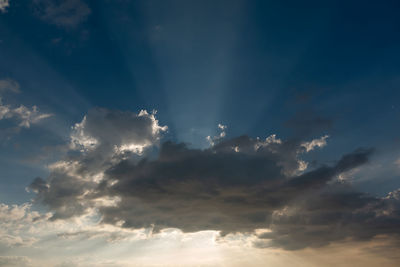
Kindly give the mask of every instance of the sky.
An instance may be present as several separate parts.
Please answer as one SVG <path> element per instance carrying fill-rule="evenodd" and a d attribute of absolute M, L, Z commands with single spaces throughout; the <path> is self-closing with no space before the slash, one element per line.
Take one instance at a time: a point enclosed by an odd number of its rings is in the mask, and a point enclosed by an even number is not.
<path fill-rule="evenodd" d="M 400 37 L 400 4 L 396 1 L 301 1 L 216 0 L 210 1 L 162 0 L 0 0 L 0 266 L 283 266 L 398 266 L 400 262 Z"/>

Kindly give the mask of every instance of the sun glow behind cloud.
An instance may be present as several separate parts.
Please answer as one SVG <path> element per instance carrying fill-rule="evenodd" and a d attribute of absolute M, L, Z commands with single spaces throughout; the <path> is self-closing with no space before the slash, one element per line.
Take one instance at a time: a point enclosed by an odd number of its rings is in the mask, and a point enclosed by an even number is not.
<path fill-rule="evenodd" d="M 231 234 L 222 238 L 216 231 L 203 231 L 195 233 L 183 233 L 177 229 L 166 229 L 156 234 L 147 229 L 131 230 L 109 225 L 99 225 L 97 216 L 85 216 L 81 218 L 67 221 L 47 221 L 49 214 L 42 214 L 32 211 L 29 204 L 18 206 L 0 205 L 1 231 L 0 247 L 6 246 L 10 249 L 8 256 L 0 256 L 0 262 L 7 262 L 6 266 L 118 266 L 122 267 L 135 266 L 272 266 L 324 266 L 334 264 L 342 266 L 353 266 L 349 259 L 356 261 L 364 266 L 377 266 L 381 263 L 385 266 L 395 266 L 395 258 L 378 256 L 384 251 L 389 255 L 396 252 L 390 249 L 390 239 L 378 237 L 369 242 L 358 242 L 346 241 L 337 243 L 318 249 L 308 249 L 297 251 L 287 251 L 275 248 L 254 248 L 251 244 L 257 239 L 251 234 Z M 260 234 L 267 230 L 260 230 L 256 233 Z"/>
<path fill-rule="evenodd" d="M 373 265 L 380 261 L 389 266 L 395 259 L 383 259 L 381 248 L 397 249 L 389 244 L 393 241 L 379 231 L 370 233 L 367 242 L 357 242 L 357 234 L 363 235 L 363 229 L 353 230 L 350 226 L 344 230 L 350 231 L 347 237 L 340 234 L 331 236 L 329 223 L 321 226 L 318 217 L 304 192 L 314 190 L 320 202 L 335 201 L 335 195 L 321 193 L 319 188 L 324 186 L 319 180 L 343 183 L 341 175 L 365 163 L 371 150 L 358 150 L 344 156 L 333 167 L 321 167 L 308 170 L 308 163 L 301 159 L 302 154 L 327 145 L 326 136 L 308 141 L 289 142 L 278 138 L 273 134 L 264 139 L 243 137 L 225 140 L 227 126 L 217 125 L 222 132 L 213 138 L 209 148 L 203 150 L 169 142 L 159 145 L 167 126 L 160 126 L 154 114 L 142 110 L 139 114 L 97 108 L 92 110 L 71 129 L 70 150 L 63 159 L 49 165 L 50 176 L 46 179 L 36 178 L 28 189 L 38 194 L 33 202 L 45 204 L 50 210 L 46 213 L 32 210 L 32 204 L 9 206 L 3 204 L 0 209 L 0 221 L 3 230 L 0 245 L 10 252 L 13 258 L 2 257 L 3 261 L 36 266 L 63 264 L 67 266 L 158 266 L 199 266 L 264 266 L 269 264 L 273 266 L 317 266 L 331 262 L 328 256 L 339 252 L 339 248 L 351 248 L 349 253 L 340 256 L 339 260 L 344 264 L 347 257 L 356 257 L 366 252 L 368 260 L 359 259 Z M 385 198 L 367 200 L 365 205 L 383 219 L 393 217 L 400 193 L 395 190 Z M 291 220 L 302 222 L 302 211 L 316 217 L 316 222 L 305 222 L 300 234 Z M 160 150 L 158 158 L 148 153 L 154 145 Z M 214 168 L 225 164 L 237 170 L 233 172 Z M 361 209 L 355 209 L 354 214 L 370 216 Z M 318 251 L 327 249 L 324 257 L 318 257 Z M 314 234 L 315 229 L 321 229 L 322 238 Z M 262 193 L 270 188 L 274 188 L 275 193 Z M 349 195 L 356 201 L 363 201 L 356 195 Z M 290 202 L 294 196 L 299 204 Z M 114 150 L 125 146 L 130 149 Z M 378 201 L 385 207 L 375 206 Z M 378 219 L 375 227 L 381 227 Z M 219 190 L 216 194 L 208 189 Z M 161 177 L 157 172 L 161 166 Z M 265 223 L 269 215 L 270 224 Z M 194 157 L 195 161 L 186 161 Z M 349 216 L 343 210 L 343 216 Z"/>
<path fill-rule="evenodd" d="M 397 266 L 400 261 L 400 220 L 399 157 L 397 145 L 398 108 L 396 103 L 398 87 L 395 25 L 398 21 L 394 6 L 347 3 L 343 9 L 323 2 L 323 8 L 299 10 L 297 6 L 259 1 L 139 1 L 33 0 L 25 6 L 11 0 L 0 0 L 0 29 L 3 33 L 0 42 L 0 72 L 0 123 L 2 195 L 0 203 L 0 266 L 229 266 Z M 144 111 L 157 108 L 161 113 Z M 379 86 L 381 93 L 377 97 L 375 91 Z"/>

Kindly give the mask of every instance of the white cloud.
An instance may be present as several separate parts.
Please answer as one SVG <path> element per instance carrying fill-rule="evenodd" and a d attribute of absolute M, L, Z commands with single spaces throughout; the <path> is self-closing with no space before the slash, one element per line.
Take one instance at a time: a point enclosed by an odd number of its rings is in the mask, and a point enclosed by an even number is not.
<path fill-rule="evenodd" d="M 220 131 L 219 135 L 213 137 L 209 136 L 206 137 L 206 139 L 209 143 L 212 147 L 213 146 L 218 142 L 222 140 L 226 135 L 226 132 L 227 126 L 219 123 L 218 126 L 218 128 Z"/>
<path fill-rule="evenodd" d="M 312 151 L 313 150 L 317 147 L 321 148 L 327 145 L 326 140 L 326 139 L 330 136 L 326 135 L 318 139 L 315 139 L 309 142 L 305 142 L 301 145 L 304 149 L 305 147 L 306 152 Z"/>
<path fill-rule="evenodd" d="M 0 120 L 7 119 L 12 119 L 16 121 L 18 128 L 29 128 L 33 124 L 37 123 L 44 119 L 52 116 L 52 114 L 43 113 L 39 112 L 39 108 L 35 105 L 29 108 L 21 104 L 19 107 L 13 107 L 7 104 L 4 104 L 0 94 Z M 20 93 L 19 87 L 20 89 L 18 82 L 8 79 L 0 80 L 0 93 L 9 92 L 16 93 Z"/>
<path fill-rule="evenodd" d="M 80 123 L 76 123 L 72 128 L 73 132 L 72 132 L 70 137 L 71 139 L 71 143 L 70 145 L 72 149 L 80 149 L 81 151 L 82 152 L 94 149 L 98 143 L 98 141 L 94 138 L 86 134 L 85 133 L 86 117 L 85 115 L 83 119 Z"/>
<path fill-rule="evenodd" d="M 9 247 L 30 246 L 36 242 L 36 238 L 31 235 L 26 235 L 30 227 L 46 219 L 46 216 L 34 211 L 30 211 L 31 205 L 26 203 L 21 205 L 13 205 L 11 206 L 0 203 L 0 243 Z"/>
<path fill-rule="evenodd" d="M 52 116 L 52 114 L 48 114 L 40 113 L 37 106 L 34 106 L 30 109 L 22 105 L 17 108 L 11 110 L 10 115 L 11 117 L 15 117 L 19 119 L 20 121 L 19 126 L 22 127 L 29 128 L 31 124 L 33 124 L 37 123 L 43 119 L 47 118 Z"/>

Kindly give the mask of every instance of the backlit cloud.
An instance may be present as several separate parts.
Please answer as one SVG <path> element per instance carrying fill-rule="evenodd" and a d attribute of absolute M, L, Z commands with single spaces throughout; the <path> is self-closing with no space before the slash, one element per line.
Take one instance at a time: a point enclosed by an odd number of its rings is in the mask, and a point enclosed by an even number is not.
<path fill-rule="evenodd" d="M 398 238 L 400 221 L 398 191 L 394 191 L 385 198 L 379 198 L 357 191 L 340 179 L 340 175 L 367 164 L 374 150 L 361 148 L 344 155 L 334 163 L 308 169 L 307 163 L 300 158 L 305 153 L 326 145 L 326 136 L 309 141 L 282 140 L 273 135 L 264 139 L 242 136 L 229 139 L 217 139 L 211 147 L 204 149 L 190 148 L 185 144 L 168 141 L 161 144 L 158 154 L 150 153 L 158 144 L 165 126 L 160 126 L 154 115 L 143 111 L 138 114 L 102 109 L 96 109 L 89 112 L 82 121 L 73 127 L 71 137 L 72 146 L 68 157 L 50 166 L 51 174 L 47 179 L 37 178 L 29 188 L 37 193 L 37 200 L 47 205 L 53 214 L 51 220 L 75 218 L 96 211 L 101 219 L 100 223 L 128 229 L 151 229 L 156 233 L 164 229 L 175 228 L 185 232 L 193 232 L 209 230 L 220 232 L 222 236 L 231 233 L 255 234 L 257 229 L 269 229 L 266 233 L 258 234 L 254 245 L 260 247 L 281 247 L 289 250 L 328 245 L 332 242 L 348 239 L 369 240 L 381 235 L 391 235 Z M 116 149 L 126 146 L 126 150 Z"/>

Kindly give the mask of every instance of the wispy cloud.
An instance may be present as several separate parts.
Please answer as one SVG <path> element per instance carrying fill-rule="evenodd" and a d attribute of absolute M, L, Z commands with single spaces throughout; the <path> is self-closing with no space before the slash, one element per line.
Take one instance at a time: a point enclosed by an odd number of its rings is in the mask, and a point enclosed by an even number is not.
<path fill-rule="evenodd" d="M 19 83 L 11 79 L 2 79 L 4 80 L 0 80 L 0 93 L 3 93 L 9 91 L 15 93 L 20 93 L 20 87 Z"/>
<path fill-rule="evenodd" d="M 33 0 L 35 13 L 41 19 L 51 24 L 54 24 L 61 27 L 72 28 L 76 27 L 81 23 L 85 21 L 90 14 L 91 10 L 87 4 L 83 1 L 79 0 L 65 0 L 61 1 L 41 0 Z"/>
<path fill-rule="evenodd" d="M 20 93 L 20 87 L 17 81 L 9 79 L 0 80 L 0 120 L 9 120 L 15 122 L 13 128 L 13 132 L 18 131 L 22 128 L 29 128 L 33 124 L 35 124 L 44 119 L 52 116 L 52 114 L 45 113 L 41 113 L 36 105 L 30 108 L 23 105 L 22 104 L 16 107 L 8 104 L 3 103 L 2 94 L 7 92 L 16 93 Z"/>

